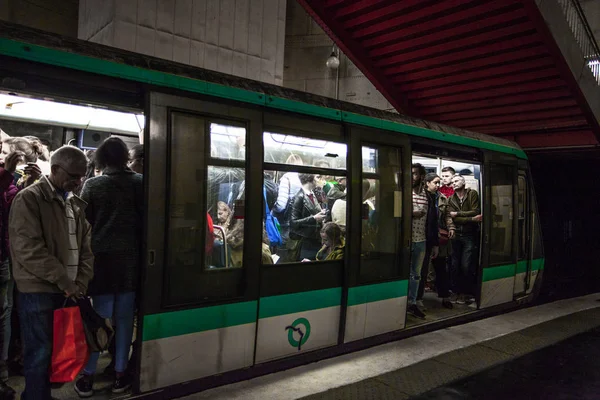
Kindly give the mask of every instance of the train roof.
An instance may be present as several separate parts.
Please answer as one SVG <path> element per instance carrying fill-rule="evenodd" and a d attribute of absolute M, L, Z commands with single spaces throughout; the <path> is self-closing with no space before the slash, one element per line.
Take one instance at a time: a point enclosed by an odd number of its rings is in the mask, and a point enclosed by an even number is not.
<path fill-rule="evenodd" d="M 434 122 L 325 97 L 192 66 L 98 44 L 54 34 L 6 22 L 0 20 L 0 55 L 8 56 L 58 66 L 154 85 L 210 95 L 313 116 L 381 129 L 473 147 L 503 152 L 527 159 L 524 151 L 514 142 L 501 138 L 469 131 Z"/>

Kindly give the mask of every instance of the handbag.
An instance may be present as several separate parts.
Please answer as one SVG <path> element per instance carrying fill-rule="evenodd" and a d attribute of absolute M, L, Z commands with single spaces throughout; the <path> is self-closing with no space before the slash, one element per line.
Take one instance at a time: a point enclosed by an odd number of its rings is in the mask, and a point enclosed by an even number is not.
<path fill-rule="evenodd" d="M 107 350 L 114 335 L 114 331 L 110 319 L 101 317 L 94 309 L 88 297 L 82 297 L 77 299 L 77 301 L 81 314 L 86 341 L 91 352 L 101 352 Z"/>
<path fill-rule="evenodd" d="M 278 219 L 273 215 L 269 209 L 267 202 L 266 194 L 266 190 L 263 185 L 263 192 L 265 204 L 265 227 L 271 246 L 279 246 L 283 245 L 283 241 L 281 235 L 280 229 L 280 225 Z"/>
<path fill-rule="evenodd" d="M 439 245 L 442 246 L 447 245 L 449 240 L 449 234 L 448 230 L 440 228 L 439 229 Z"/>
<path fill-rule="evenodd" d="M 78 306 L 72 307 L 63 307 L 54 311 L 53 322 L 53 344 L 50 371 L 50 382 L 57 383 L 61 383 L 70 382 L 74 380 L 87 363 L 89 356 L 89 352 L 80 309 Z"/>

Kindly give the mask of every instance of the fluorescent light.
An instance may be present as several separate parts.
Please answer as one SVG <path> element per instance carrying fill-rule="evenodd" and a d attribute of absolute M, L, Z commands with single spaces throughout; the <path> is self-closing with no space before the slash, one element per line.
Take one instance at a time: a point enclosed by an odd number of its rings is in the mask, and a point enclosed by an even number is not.
<path fill-rule="evenodd" d="M 133 134 L 137 135 L 143 130 L 145 123 L 144 115 L 138 114 L 121 112 L 98 108 L 33 99 L 24 97 L 0 94 L 0 118 L 18 121 L 22 121 L 62 126 L 70 128 L 87 129 L 117 133 Z"/>

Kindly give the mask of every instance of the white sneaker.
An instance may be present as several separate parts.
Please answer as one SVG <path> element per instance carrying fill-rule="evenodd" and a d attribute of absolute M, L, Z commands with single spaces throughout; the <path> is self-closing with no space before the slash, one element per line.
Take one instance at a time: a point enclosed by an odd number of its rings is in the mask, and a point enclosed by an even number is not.
<path fill-rule="evenodd" d="M 417 302 L 416 303 L 419 308 L 423 310 L 427 310 L 427 309 L 422 300 L 417 300 Z"/>

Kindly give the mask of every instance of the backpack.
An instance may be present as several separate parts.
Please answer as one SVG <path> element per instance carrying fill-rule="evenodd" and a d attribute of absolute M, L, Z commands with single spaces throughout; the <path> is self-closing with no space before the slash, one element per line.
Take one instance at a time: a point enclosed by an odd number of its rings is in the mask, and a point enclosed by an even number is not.
<path fill-rule="evenodd" d="M 281 235 L 280 229 L 280 225 L 278 220 L 271 212 L 267 203 L 266 189 L 263 185 L 263 192 L 265 204 L 265 229 L 269 238 L 270 244 L 272 246 L 283 246 L 283 241 Z"/>

